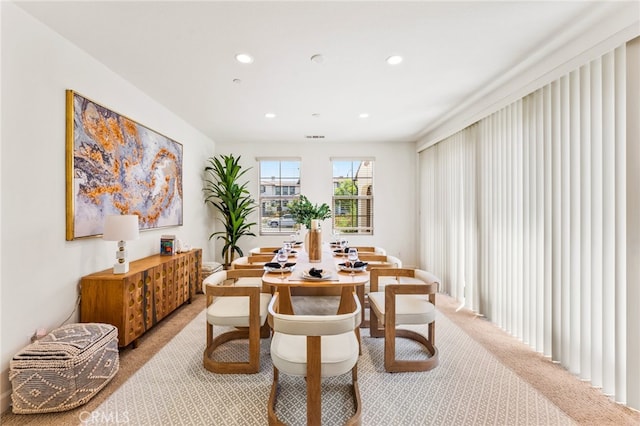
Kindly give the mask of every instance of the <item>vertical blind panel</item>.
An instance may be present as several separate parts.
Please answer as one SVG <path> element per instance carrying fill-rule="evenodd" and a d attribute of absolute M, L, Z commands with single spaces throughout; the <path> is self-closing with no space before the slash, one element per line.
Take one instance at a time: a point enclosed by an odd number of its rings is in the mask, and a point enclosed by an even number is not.
<path fill-rule="evenodd" d="M 603 264 L 602 297 L 602 354 L 603 358 L 602 367 L 602 391 L 608 395 L 614 394 L 615 390 L 615 261 L 615 137 L 615 128 L 614 55 L 612 51 L 602 57 L 602 193 L 603 201 L 602 234 L 603 240 L 602 244 Z"/>
<path fill-rule="evenodd" d="M 569 248 L 570 264 L 569 318 L 570 326 L 569 335 L 570 343 L 568 365 L 564 365 L 574 374 L 580 374 L 581 362 L 580 340 L 581 336 L 581 312 L 580 308 L 581 292 L 581 265 L 580 261 L 581 247 L 581 220 L 580 213 L 581 199 L 580 162 L 581 158 L 580 141 L 580 71 L 575 71 L 570 74 L 570 99 L 569 103 L 570 125 L 569 159 L 570 167 L 570 181 L 569 185 L 570 197 L 570 244 Z"/>
<path fill-rule="evenodd" d="M 544 257 L 543 300 L 541 301 L 543 308 L 543 334 L 542 351 L 545 356 L 551 356 L 552 334 L 552 305 L 551 301 L 552 297 L 552 283 L 553 277 L 552 273 L 553 257 L 552 232 L 552 198 L 553 194 L 552 173 L 552 167 L 553 163 L 552 156 L 552 109 L 551 86 L 547 86 L 543 88 L 543 129 L 544 151 L 543 155 L 544 177 L 544 216 L 543 220 L 544 228 Z"/>
<path fill-rule="evenodd" d="M 640 361 L 628 359 L 637 349 L 626 333 L 639 328 L 628 323 L 638 309 L 627 297 L 629 292 L 627 255 L 628 239 L 627 208 L 628 175 L 627 160 L 627 107 L 628 56 L 625 45 L 577 69 L 420 153 L 420 265 L 442 278 L 442 290 L 582 378 L 623 402 L 630 390 L 636 400 L 640 391 L 630 380 L 640 368 Z"/>
<path fill-rule="evenodd" d="M 560 79 L 560 132 L 561 158 L 560 162 L 561 174 L 561 204 L 560 208 L 561 216 L 561 235 L 560 240 L 561 246 L 560 297 L 559 312 L 561 324 L 561 337 L 560 360 L 565 369 L 570 366 L 571 347 L 570 342 L 570 322 L 571 302 L 570 298 L 571 288 L 571 266 L 570 245 L 571 241 L 570 212 L 570 174 L 571 170 L 570 151 L 570 91 L 569 76 L 567 75 Z"/>
<path fill-rule="evenodd" d="M 523 280 L 524 262 L 523 254 L 524 250 L 523 246 L 524 240 L 524 216 L 523 165 L 524 161 L 523 156 L 523 126 L 522 124 L 523 102 L 519 100 L 516 104 L 516 113 L 514 117 L 514 136 L 516 139 L 516 146 L 514 160 L 516 175 L 515 184 L 513 188 L 514 200 L 516 219 L 514 229 L 516 235 L 514 243 L 515 250 L 515 277 L 517 281 L 517 291 L 514 301 L 514 310 L 516 314 L 516 319 L 517 335 L 521 340 L 524 335 L 524 313 L 523 309 L 524 301 L 524 284 Z"/>
<path fill-rule="evenodd" d="M 528 99 L 524 99 L 522 105 L 522 113 L 523 117 L 522 128 L 522 176 L 523 180 L 522 184 L 523 196 L 523 235 L 522 248 L 523 252 L 522 256 L 523 262 L 523 287 L 522 292 L 523 330 L 522 341 L 532 346 L 531 327 L 532 320 L 531 309 L 531 284 L 530 277 L 533 275 L 531 267 L 533 257 L 531 251 L 532 242 L 531 241 L 531 195 L 532 189 L 530 176 L 532 164 L 531 139 L 530 114 L 530 103 Z"/>
<path fill-rule="evenodd" d="M 626 193 L 627 189 L 626 180 L 626 122 L 627 118 L 626 109 L 626 92 L 627 88 L 625 80 L 626 62 L 625 48 L 617 48 L 615 52 L 615 73 L 614 77 L 615 91 L 615 217 L 615 240 L 616 244 L 615 251 L 615 327 L 615 396 L 620 401 L 627 401 L 627 382 L 626 378 L 627 352 L 626 338 L 628 330 L 626 325 L 627 307 L 627 293 L 626 289 L 627 277 L 626 269 L 627 257 L 627 210 Z"/>
<path fill-rule="evenodd" d="M 591 314 L 592 336 L 591 354 L 592 358 L 592 372 L 591 381 L 594 386 L 602 387 L 602 285 L 603 281 L 602 224 L 603 199 L 602 194 L 602 76 L 601 59 L 592 62 L 591 67 L 591 152 L 592 198 L 591 202 L 592 234 L 592 251 L 591 274 L 592 297 Z"/>
<path fill-rule="evenodd" d="M 562 322 L 561 311 L 562 295 L 561 291 L 562 287 L 562 254 L 561 250 L 562 244 L 562 212 L 561 149 L 562 145 L 561 134 L 560 81 L 551 83 L 551 149 L 550 153 L 551 171 L 551 189 L 552 193 L 550 202 L 551 236 L 551 291 L 548 296 L 551 307 L 551 315 L 549 319 L 551 327 L 551 353 L 552 359 L 561 360 L 561 338 Z"/>
<path fill-rule="evenodd" d="M 536 313 L 536 330 L 537 332 L 535 349 L 539 352 L 544 352 L 544 301 L 545 281 L 546 277 L 545 272 L 545 228 L 544 224 L 545 216 L 545 210 L 544 206 L 545 194 L 544 171 L 545 170 L 544 143 L 544 107 L 543 98 L 544 92 L 541 88 L 534 95 L 535 102 L 536 150 L 536 251 L 536 279 L 535 283 L 536 291 L 535 303 Z"/>
<path fill-rule="evenodd" d="M 640 285 L 640 227 L 640 195 L 637 185 L 640 180 L 640 127 L 640 121 L 636 118 L 640 116 L 640 37 L 628 43 L 626 51 L 626 72 L 627 96 L 625 109 L 627 117 L 626 124 L 626 175 L 627 189 L 626 193 L 627 213 L 626 230 L 627 246 L 626 285 L 625 304 L 627 308 L 626 322 L 627 332 L 626 337 L 627 351 L 625 376 L 627 380 L 627 400 L 629 405 L 640 411 L 640 308 Z"/>
<path fill-rule="evenodd" d="M 585 380 L 591 380 L 591 308 L 592 304 L 591 269 L 591 151 L 590 143 L 591 135 L 590 117 L 591 113 L 591 79 L 590 66 L 586 65 L 580 68 L 581 93 L 580 104 L 580 178 L 581 182 L 580 197 L 580 206 L 581 220 L 580 224 L 581 244 L 580 250 L 581 264 L 580 314 L 581 331 L 580 336 L 581 348 L 580 377 Z"/>

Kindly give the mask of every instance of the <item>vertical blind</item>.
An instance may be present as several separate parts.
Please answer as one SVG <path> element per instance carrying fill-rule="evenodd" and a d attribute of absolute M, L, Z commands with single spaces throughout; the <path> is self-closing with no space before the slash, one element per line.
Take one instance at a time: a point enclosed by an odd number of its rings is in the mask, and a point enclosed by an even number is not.
<path fill-rule="evenodd" d="M 637 345 L 627 352 L 628 332 L 637 337 L 638 325 L 629 323 L 627 310 L 640 310 L 636 300 L 627 299 L 627 285 L 639 285 L 627 281 L 627 211 L 626 200 L 627 184 L 640 188 L 640 182 L 627 182 L 626 136 L 627 72 L 626 46 L 621 46 L 420 153 L 420 266 L 442 277 L 444 291 L 534 348 L 619 401 L 639 409 L 637 385 L 626 386 L 628 381 L 636 383 L 640 360 Z"/>

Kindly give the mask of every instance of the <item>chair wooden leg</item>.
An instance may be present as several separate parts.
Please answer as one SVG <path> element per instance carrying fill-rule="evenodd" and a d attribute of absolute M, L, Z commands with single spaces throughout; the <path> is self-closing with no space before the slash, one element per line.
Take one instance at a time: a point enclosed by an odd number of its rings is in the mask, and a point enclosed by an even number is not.
<path fill-rule="evenodd" d="M 354 415 L 346 422 L 346 425 L 351 426 L 357 426 L 361 425 L 362 419 L 362 408 L 361 397 L 357 377 L 357 363 L 352 370 L 352 387 L 353 399 L 355 411 Z"/>
<path fill-rule="evenodd" d="M 385 370 L 389 372 L 406 372 L 427 371 L 436 367 L 439 363 L 439 354 L 437 348 L 433 345 L 431 341 L 422 334 L 411 330 L 400 329 L 396 329 L 394 323 L 393 327 L 385 327 L 385 345 L 384 360 Z M 402 360 L 396 359 L 395 346 L 396 338 L 404 338 L 412 340 L 419 343 L 425 348 L 429 355 L 429 359 L 407 360 Z"/>
<path fill-rule="evenodd" d="M 373 337 L 377 337 L 375 338 L 383 337 L 385 336 L 384 332 L 384 328 L 380 328 L 379 320 L 373 309 L 370 309 L 370 322 L 369 320 L 370 336 Z"/>
<path fill-rule="evenodd" d="M 284 423 L 279 420 L 275 412 L 275 408 L 277 399 L 278 389 L 279 371 L 274 366 L 274 376 L 270 393 L 268 404 L 268 424 L 271 426 L 284 426 Z"/>
<path fill-rule="evenodd" d="M 321 366 L 321 354 L 320 350 L 321 336 L 307 336 L 307 374 L 306 378 L 307 396 L 307 426 L 321 426 L 321 378 L 320 374 Z"/>
<path fill-rule="evenodd" d="M 271 337 L 271 328 L 270 326 L 266 321 L 265 324 L 261 327 L 260 332 L 260 337 L 263 338 L 267 338 Z"/>
<path fill-rule="evenodd" d="M 207 339 L 208 343 L 203 355 L 203 365 L 206 370 L 221 374 L 251 374 L 259 372 L 260 364 L 260 330 L 257 329 L 252 333 L 246 328 L 229 331 L 219 335 L 214 338 L 210 338 L 212 332 L 207 329 Z M 212 357 L 214 350 L 226 342 L 240 339 L 249 339 L 249 361 L 245 362 L 225 362 L 215 361 Z"/>

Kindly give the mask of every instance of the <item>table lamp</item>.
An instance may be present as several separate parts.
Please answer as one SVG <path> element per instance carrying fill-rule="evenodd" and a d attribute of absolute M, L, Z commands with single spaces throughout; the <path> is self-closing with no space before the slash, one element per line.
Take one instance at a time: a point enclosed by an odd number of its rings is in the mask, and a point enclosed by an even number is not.
<path fill-rule="evenodd" d="M 129 264 L 126 251 L 126 241 L 138 239 L 139 235 L 138 220 L 138 215 L 108 215 L 105 219 L 103 235 L 103 239 L 109 241 L 118 241 L 118 250 L 116 253 L 116 262 L 113 269 L 113 274 L 123 274 L 129 272 Z"/>

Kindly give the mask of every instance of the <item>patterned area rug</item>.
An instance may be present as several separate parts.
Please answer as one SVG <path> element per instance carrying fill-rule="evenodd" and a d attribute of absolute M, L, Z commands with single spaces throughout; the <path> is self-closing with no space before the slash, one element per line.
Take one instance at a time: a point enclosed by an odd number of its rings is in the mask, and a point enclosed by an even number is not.
<path fill-rule="evenodd" d="M 358 364 L 360 389 L 363 403 L 363 425 L 475 425 L 479 424 L 542 425 L 573 424 L 572 420 L 536 390 L 499 362 L 488 352 L 438 311 L 436 329 L 437 343 L 440 353 L 440 365 L 430 372 L 418 373 L 386 373 L 383 368 L 383 339 L 369 338 L 368 329 L 362 329 L 363 352 Z M 205 339 L 205 316 L 203 311 L 155 356 L 86 418 L 96 423 L 122 422 L 139 425 L 219 424 L 232 425 L 263 425 L 267 423 L 267 403 L 272 377 L 268 338 L 262 341 L 261 372 L 254 375 L 220 375 L 209 372 L 201 366 Z M 340 425 L 352 414 L 353 404 L 349 395 L 350 374 L 323 381 L 323 424 Z M 284 422 L 291 425 L 306 424 L 304 379 L 281 375 L 277 413 Z M 232 343 L 216 354 L 220 359 L 243 356 L 246 347 L 241 343 Z M 400 339 L 398 350 L 405 356 L 423 356 L 412 342 Z"/>

